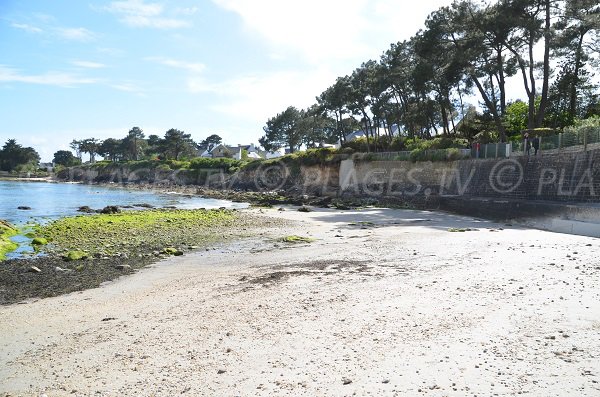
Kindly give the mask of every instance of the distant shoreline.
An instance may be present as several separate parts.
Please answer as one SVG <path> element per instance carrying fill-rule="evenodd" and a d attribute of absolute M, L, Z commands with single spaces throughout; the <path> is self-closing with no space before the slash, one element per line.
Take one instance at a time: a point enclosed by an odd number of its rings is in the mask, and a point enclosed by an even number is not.
<path fill-rule="evenodd" d="M 39 182 L 58 183 L 61 181 L 57 180 L 50 176 L 48 177 L 29 177 L 31 178 L 23 177 L 22 177 L 0 176 L 0 181 L 8 181 L 29 182 Z"/>

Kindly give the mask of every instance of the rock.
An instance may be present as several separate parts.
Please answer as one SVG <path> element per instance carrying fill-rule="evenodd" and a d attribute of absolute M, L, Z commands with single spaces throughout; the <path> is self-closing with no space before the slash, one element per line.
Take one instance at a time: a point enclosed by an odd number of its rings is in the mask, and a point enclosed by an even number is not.
<path fill-rule="evenodd" d="M 343 385 L 347 385 L 352 383 L 352 380 L 348 378 L 342 378 L 342 383 Z"/>
<path fill-rule="evenodd" d="M 31 210 L 32 208 L 28 206 L 18 206 L 17 209 L 20 210 Z"/>
<path fill-rule="evenodd" d="M 388 379 L 384 379 L 383 378 L 382 383 L 386 384 L 390 382 L 390 380 Z"/>
<path fill-rule="evenodd" d="M 96 212 L 96 211 L 88 206 L 82 206 L 77 209 L 78 212 L 91 213 Z"/>
<path fill-rule="evenodd" d="M 122 270 L 126 270 L 131 269 L 131 266 L 126 264 L 119 264 L 115 266 L 115 269 Z"/>
<path fill-rule="evenodd" d="M 44 245 L 48 244 L 48 240 L 44 238 L 38 237 L 37 237 L 32 240 L 32 245 Z"/>
<path fill-rule="evenodd" d="M 171 247 L 167 247 L 162 250 L 162 253 L 169 255 L 179 256 L 183 255 L 183 251 L 180 250 L 176 248 Z"/>
<path fill-rule="evenodd" d="M 80 251 L 76 250 L 74 251 L 70 251 L 66 253 L 63 257 L 64 260 L 69 261 L 73 261 L 87 259 L 89 256 L 89 254 L 83 251 Z"/>
<path fill-rule="evenodd" d="M 313 211 L 310 207 L 306 206 L 302 205 L 304 206 L 299 207 L 297 211 L 302 212 L 311 212 Z"/>
<path fill-rule="evenodd" d="M 217 374 L 223 374 L 227 371 L 224 369 L 218 369 L 217 372 Z"/>
<path fill-rule="evenodd" d="M 99 213 L 104 214 L 115 214 L 121 212 L 121 211 L 118 206 L 107 206 L 100 210 Z"/>
<path fill-rule="evenodd" d="M 56 266 L 55 269 L 56 272 L 70 272 L 71 270 L 72 269 L 68 269 L 62 268 L 58 266 Z"/>
<path fill-rule="evenodd" d="M 154 208 L 154 206 L 150 204 L 146 203 L 140 203 L 138 204 L 134 204 L 135 207 L 148 208 Z"/>
<path fill-rule="evenodd" d="M 31 266 L 28 270 L 28 272 L 35 273 L 40 273 L 41 271 L 38 267 L 34 266 Z"/>

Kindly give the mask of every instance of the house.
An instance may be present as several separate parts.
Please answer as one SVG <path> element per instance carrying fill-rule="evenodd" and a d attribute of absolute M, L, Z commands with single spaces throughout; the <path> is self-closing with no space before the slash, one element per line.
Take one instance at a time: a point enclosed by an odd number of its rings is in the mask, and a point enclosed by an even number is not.
<path fill-rule="evenodd" d="M 363 130 L 357 130 L 345 136 L 345 142 L 350 142 L 360 138 L 365 138 L 367 133 Z M 381 127 L 373 127 L 370 132 L 370 136 L 376 135 L 383 136 L 387 136 L 388 132 L 385 128 Z M 396 124 L 394 124 L 389 127 L 392 135 L 393 136 L 399 135 L 399 126 Z M 339 145 L 339 140 L 338 143 Z"/>
<path fill-rule="evenodd" d="M 51 162 L 46 162 L 42 163 L 39 163 L 39 167 L 40 169 L 44 169 L 48 172 L 52 172 L 54 169 L 54 164 Z"/>
<path fill-rule="evenodd" d="M 232 146 L 221 144 L 216 146 L 210 150 L 205 150 L 201 155 L 201 157 L 221 158 L 225 158 L 242 159 L 243 150 L 247 151 L 248 159 L 259 159 L 263 158 L 260 153 L 257 147 L 252 143 L 248 145 L 242 145 Z"/>
<path fill-rule="evenodd" d="M 263 158 L 270 159 L 281 157 L 285 155 L 286 153 L 286 149 L 282 148 L 280 148 L 280 149 L 272 151 L 267 152 L 267 151 L 262 152 L 261 154 Z"/>

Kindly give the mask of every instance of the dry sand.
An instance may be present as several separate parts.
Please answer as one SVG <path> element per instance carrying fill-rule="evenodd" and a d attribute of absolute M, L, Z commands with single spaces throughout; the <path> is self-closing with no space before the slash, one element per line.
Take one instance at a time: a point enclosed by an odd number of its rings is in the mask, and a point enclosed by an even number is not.
<path fill-rule="evenodd" d="M 600 396 L 600 267 L 598 239 L 533 230 L 433 212 L 378 209 L 355 211 L 318 210 L 303 214 L 291 208 L 286 212 L 264 211 L 270 215 L 294 220 L 296 225 L 277 233 L 317 237 L 317 241 L 292 245 L 259 239 L 170 259 L 93 290 L 0 308 L 0 390 L 8 395 L 87 396 L 297 396 L 421 396 L 510 396 Z M 452 227 L 477 229 L 464 232 L 448 232 Z"/>

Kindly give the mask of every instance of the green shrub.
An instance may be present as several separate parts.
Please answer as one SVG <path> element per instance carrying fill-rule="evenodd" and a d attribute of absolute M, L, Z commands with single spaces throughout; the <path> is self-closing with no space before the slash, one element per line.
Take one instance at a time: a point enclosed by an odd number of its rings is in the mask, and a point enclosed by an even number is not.
<path fill-rule="evenodd" d="M 459 160 L 465 158 L 462 154 L 460 150 L 456 148 L 448 148 L 446 152 L 446 159 L 449 161 L 454 161 Z"/>
<path fill-rule="evenodd" d="M 410 160 L 413 162 L 421 161 L 425 161 L 426 159 L 426 152 L 425 150 L 420 148 L 416 148 L 410 152 Z"/>
<path fill-rule="evenodd" d="M 163 171 L 167 172 L 172 170 L 168 164 L 161 164 L 156 167 L 157 172 L 158 171 Z"/>
<path fill-rule="evenodd" d="M 223 170 L 227 172 L 234 172 L 242 166 L 244 162 L 235 159 L 229 158 L 205 158 L 199 157 L 191 160 L 189 168 L 194 170 L 211 169 L 219 169 Z"/>

